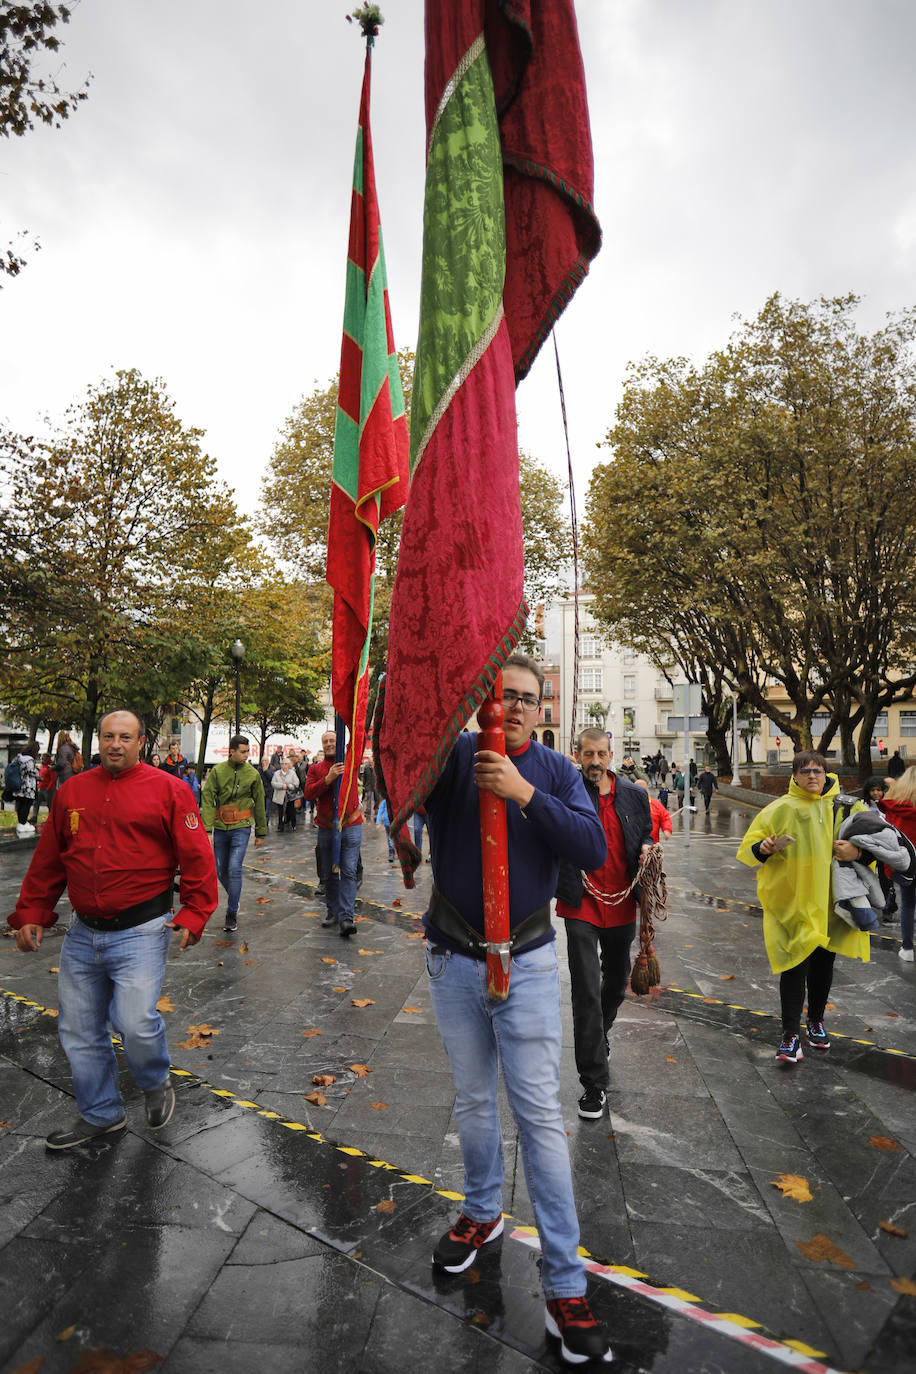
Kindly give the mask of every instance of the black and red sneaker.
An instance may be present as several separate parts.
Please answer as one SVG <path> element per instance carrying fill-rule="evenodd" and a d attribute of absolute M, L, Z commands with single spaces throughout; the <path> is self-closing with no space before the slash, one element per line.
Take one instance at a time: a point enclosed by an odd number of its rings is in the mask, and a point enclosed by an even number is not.
<path fill-rule="evenodd" d="M 433 1254 L 433 1262 L 435 1266 L 449 1273 L 460 1273 L 470 1266 L 475 1259 L 481 1247 L 496 1240 L 503 1232 L 503 1218 L 501 1213 L 494 1221 L 482 1223 L 474 1221 L 462 1213 L 452 1229 L 441 1238 Z"/>
<path fill-rule="evenodd" d="M 587 1362 L 610 1363 L 614 1357 L 603 1328 L 596 1320 L 585 1297 L 549 1299 L 546 1306 L 546 1329 L 550 1335 L 560 1340 L 561 1357 L 568 1363 L 581 1365 Z"/>

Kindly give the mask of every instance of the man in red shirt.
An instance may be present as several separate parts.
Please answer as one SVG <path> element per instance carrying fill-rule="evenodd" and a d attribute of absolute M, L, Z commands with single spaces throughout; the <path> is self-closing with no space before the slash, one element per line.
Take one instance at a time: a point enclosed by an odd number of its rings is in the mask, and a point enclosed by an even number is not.
<path fill-rule="evenodd" d="M 323 757 L 309 768 L 304 789 L 304 800 L 317 802 L 315 822 L 318 828 L 319 879 L 325 884 L 328 913 L 321 925 L 326 928 L 337 927 L 341 937 L 348 937 L 356 931 L 354 915 L 363 818 L 358 795 L 358 778 L 354 778 L 347 790 L 342 783 L 339 800 L 339 812 L 341 825 L 339 871 L 333 869 L 332 855 L 334 819 L 334 783 L 344 773 L 344 764 L 335 762 L 336 734 L 327 730 L 322 736 Z"/>
<path fill-rule="evenodd" d="M 181 928 L 181 950 L 197 942 L 219 899 L 213 853 L 191 791 L 181 779 L 138 761 L 144 738 L 142 723 L 133 711 L 117 709 L 99 721 L 100 767 L 76 774 L 58 787 L 9 924 L 17 930 L 16 945 L 23 953 L 39 949 L 45 929 L 58 920 L 54 908 L 66 886 L 74 913 L 62 945 L 59 974 L 59 1036 L 71 1068 L 79 1117 L 70 1129 L 53 1132 L 45 1141 L 49 1149 L 65 1149 L 124 1128 L 126 1120 L 111 1032 L 119 1034 L 133 1078 L 145 1095 L 147 1124 L 158 1130 L 170 1120 L 175 1106 L 164 1023 L 157 1008 L 172 931 Z M 172 917 L 174 874 L 181 868 L 181 907 Z"/>
<path fill-rule="evenodd" d="M 626 993 L 631 966 L 630 954 L 638 913 L 638 890 L 627 892 L 638 870 L 641 854 L 650 847 L 652 828 L 648 796 L 638 786 L 611 771 L 613 752 L 606 732 L 590 728 L 581 732 L 576 753 L 585 786 L 600 817 L 607 841 L 606 863 L 586 876 L 568 864 L 561 864 L 557 893 L 557 914 L 565 919 L 572 1000 L 576 1065 L 584 1090 L 577 1107 L 580 1118 L 601 1119 L 606 1108 L 608 1080 L 608 1033 Z"/>

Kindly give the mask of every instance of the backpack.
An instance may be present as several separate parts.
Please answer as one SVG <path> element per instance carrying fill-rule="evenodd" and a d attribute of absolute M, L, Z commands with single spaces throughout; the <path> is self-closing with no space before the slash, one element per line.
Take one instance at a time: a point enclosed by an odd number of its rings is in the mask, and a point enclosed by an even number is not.
<path fill-rule="evenodd" d="M 75 749 L 71 766 L 74 774 L 83 771 L 84 765 L 82 755 L 79 749 Z"/>
<path fill-rule="evenodd" d="M 3 787 L 4 794 L 12 794 L 20 792 L 22 786 L 22 782 L 20 766 L 18 758 L 12 760 L 7 764 L 4 772 Z"/>

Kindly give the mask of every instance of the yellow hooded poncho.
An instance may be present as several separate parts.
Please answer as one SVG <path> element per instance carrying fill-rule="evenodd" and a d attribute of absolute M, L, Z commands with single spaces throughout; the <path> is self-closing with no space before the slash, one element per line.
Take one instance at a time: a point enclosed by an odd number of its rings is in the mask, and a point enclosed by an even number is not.
<path fill-rule="evenodd" d="M 841 794 L 837 777 L 828 773 L 822 796 L 811 796 L 791 778 L 788 793 L 765 807 L 753 820 L 737 852 L 738 860 L 757 869 L 757 892 L 763 911 L 765 945 L 772 970 L 776 974 L 797 966 L 820 946 L 840 955 L 868 962 L 870 957 L 869 935 L 853 929 L 834 914 L 831 887 L 831 866 L 834 837 L 845 816 L 842 810 L 835 811 L 834 800 Z M 792 836 L 796 843 L 760 864 L 750 847 L 771 834 Z M 860 800 L 849 807 L 849 813 L 867 809 Z"/>

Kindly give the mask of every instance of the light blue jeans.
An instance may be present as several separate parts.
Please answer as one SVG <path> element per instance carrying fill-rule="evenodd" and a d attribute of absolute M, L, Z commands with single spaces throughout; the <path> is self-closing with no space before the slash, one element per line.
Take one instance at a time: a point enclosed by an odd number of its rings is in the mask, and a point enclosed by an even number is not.
<path fill-rule="evenodd" d="M 165 971 L 171 933 L 164 925 L 172 917 L 167 913 L 139 926 L 123 931 L 97 932 L 86 927 L 75 915 L 62 943 L 59 976 L 59 1037 L 70 1064 L 79 1116 L 93 1125 L 110 1125 L 124 1116 L 124 1102 L 119 1088 L 117 1059 L 111 1041 L 112 1032 L 120 1035 L 130 1071 L 138 1087 L 145 1093 L 160 1086 L 168 1079 L 170 1063 L 163 1018 L 156 1008 Z"/>
<path fill-rule="evenodd" d="M 252 831 L 250 825 L 224 830 L 213 828 L 213 849 L 218 880 L 227 892 L 227 914 L 237 915 L 238 911 L 243 877 L 243 862 Z"/>
<path fill-rule="evenodd" d="M 579 1230 L 572 1188 L 568 1144 L 558 1099 L 561 1040 L 560 1004 L 556 944 L 552 943 L 512 958 L 508 999 L 502 1002 L 488 1000 L 485 962 L 427 947 L 427 962 L 434 1013 L 451 1065 L 456 1092 L 456 1116 L 465 1169 L 465 1214 L 477 1222 L 492 1221 L 502 1211 L 503 1145 L 499 1123 L 497 1089 L 500 1067 L 519 1133 L 525 1176 L 541 1244 L 543 1289 L 547 1298 L 582 1296 L 586 1290 L 584 1265 L 577 1253 Z"/>
<path fill-rule="evenodd" d="M 339 875 L 332 872 L 332 859 L 333 833 L 327 829 L 318 829 L 318 840 L 321 862 L 320 869 L 325 875 L 326 899 L 329 914 L 335 916 L 339 923 L 354 919 L 357 868 L 362 836 L 362 824 L 345 827 L 340 834 L 340 858 Z"/>

